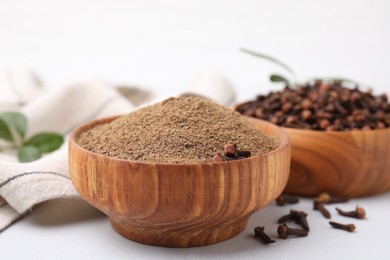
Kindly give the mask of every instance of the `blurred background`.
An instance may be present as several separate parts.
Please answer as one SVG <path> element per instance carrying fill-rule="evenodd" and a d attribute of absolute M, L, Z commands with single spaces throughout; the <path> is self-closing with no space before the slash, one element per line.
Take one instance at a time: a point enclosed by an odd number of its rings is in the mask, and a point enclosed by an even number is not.
<path fill-rule="evenodd" d="M 226 75 L 236 88 L 239 100 L 244 100 L 273 88 L 280 88 L 268 82 L 268 75 L 272 72 L 285 73 L 280 68 L 270 63 L 250 56 L 239 51 L 241 46 L 271 55 L 290 65 L 302 80 L 315 76 L 340 76 L 357 80 L 375 86 L 375 92 L 390 92 L 390 1 L 384 0 L 298 0 L 294 1 L 282 0 L 263 1 L 255 0 L 193 0 L 189 1 L 171 0 L 161 1 L 153 0 L 74 0 L 60 1 L 38 0 L 31 1 L 15 0 L 0 0 L 0 70 L 29 69 L 36 72 L 43 80 L 45 85 L 52 88 L 62 86 L 80 79 L 91 78 L 106 80 L 115 83 L 126 83 L 144 86 L 160 93 L 175 92 L 187 89 L 195 76 L 205 70 L 217 70 Z"/>

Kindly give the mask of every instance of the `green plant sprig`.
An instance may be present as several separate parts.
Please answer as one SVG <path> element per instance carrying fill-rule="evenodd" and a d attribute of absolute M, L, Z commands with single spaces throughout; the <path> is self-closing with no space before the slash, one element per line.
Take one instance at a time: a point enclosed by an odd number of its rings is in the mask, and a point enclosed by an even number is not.
<path fill-rule="evenodd" d="M 16 112 L 4 112 L 0 114 L 0 139 L 1 139 L 11 144 L 13 148 L 17 150 L 17 157 L 20 162 L 30 162 L 41 158 L 43 154 L 52 152 L 58 149 L 64 143 L 64 137 L 60 134 L 53 132 L 41 132 L 34 135 L 29 138 L 26 138 L 26 133 L 28 124 L 27 119 L 22 113 Z M 1 148 L 0 151 L 4 151 Z"/>
<path fill-rule="evenodd" d="M 304 85 L 312 81 L 318 80 L 334 82 L 339 82 L 342 84 L 350 84 L 358 86 L 362 86 L 368 89 L 371 89 L 371 86 L 350 79 L 339 77 L 330 77 L 314 78 L 301 82 L 299 80 L 297 74 L 292 68 L 280 60 L 265 54 L 255 51 L 249 50 L 245 48 L 241 48 L 240 50 L 245 53 L 249 54 L 253 56 L 267 60 L 285 69 L 290 75 L 294 80 L 290 80 L 286 77 L 278 74 L 271 74 L 269 78 L 271 82 L 276 83 L 284 83 L 288 86 L 293 88 L 300 85 Z"/>

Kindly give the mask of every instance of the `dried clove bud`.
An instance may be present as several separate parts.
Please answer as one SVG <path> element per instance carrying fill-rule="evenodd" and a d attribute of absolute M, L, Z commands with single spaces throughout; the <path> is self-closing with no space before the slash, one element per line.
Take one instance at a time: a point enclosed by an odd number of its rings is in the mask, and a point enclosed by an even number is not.
<path fill-rule="evenodd" d="M 238 150 L 236 144 L 228 144 L 224 146 L 224 152 L 226 161 L 227 160 L 232 159 L 236 159 L 247 158 L 251 156 L 251 152 L 250 151 L 242 150 Z"/>
<path fill-rule="evenodd" d="M 314 200 L 313 205 L 313 209 L 316 210 L 320 211 L 325 218 L 330 219 L 331 217 L 331 215 L 329 211 L 325 208 L 324 203 L 320 201 Z"/>
<path fill-rule="evenodd" d="M 312 118 L 312 112 L 309 110 L 303 110 L 301 113 L 301 118 L 305 121 L 307 121 Z"/>
<path fill-rule="evenodd" d="M 228 144 L 224 146 L 224 153 L 226 157 L 234 158 L 236 154 L 236 150 L 237 150 L 236 144 Z"/>
<path fill-rule="evenodd" d="M 350 200 L 347 198 L 339 198 L 331 196 L 329 193 L 325 192 L 321 193 L 314 199 L 325 204 L 342 203 L 347 202 Z"/>
<path fill-rule="evenodd" d="M 268 244 L 276 242 L 276 241 L 271 239 L 264 231 L 264 227 L 261 227 L 259 226 L 254 229 L 255 237 L 262 241 L 263 243 Z"/>
<path fill-rule="evenodd" d="M 276 204 L 279 206 L 283 206 L 287 204 L 295 204 L 299 202 L 299 201 L 298 197 L 291 195 L 285 194 L 281 194 L 276 200 Z"/>
<path fill-rule="evenodd" d="M 285 239 L 289 236 L 291 236 L 304 237 L 308 235 L 308 233 L 306 230 L 300 229 L 296 229 L 290 228 L 285 224 L 281 224 L 280 226 L 279 224 L 277 231 L 280 238 Z"/>
<path fill-rule="evenodd" d="M 290 210 L 290 213 L 286 215 L 279 218 L 278 223 L 284 223 L 288 221 L 295 221 L 295 223 L 301 226 L 304 230 L 309 231 L 310 229 L 307 220 L 307 213 L 302 211 Z"/>
<path fill-rule="evenodd" d="M 240 150 L 237 149 L 237 145 L 235 144 L 228 144 L 224 146 L 224 155 L 222 155 L 218 153 L 213 157 L 212 162 L 216 163 L 217 162 L 222 162 L 240 159 L 242 158 L 246 158 L 251 156 L 251 152 L 250 151 Z"/>
<path fill-rule="evenodd" d="M 251 152 L 250 151 L 242 150 L 236 150 L 236 158 L 247 158 L 251 156 Z"/>
<path fill-rule="evenodd" d="M 338 208 L 336 208 L 337 211 L 340 215 L 355 218 L 360 219 L 364 219 L 366 215 L 364 208 L 356 206 L 356 209 L 352 211 L 344 211 Z"/>
<path fill-rule="evenodd" d="M 354 224 L 343 224 L 331 221 L 328 223 L 333 227 L 337 229 L 339 229 L 344 230 L 349 232 L 353 232 L 356 228 Z"/>
<path fill-rule="evenodd" d="M 310 230 L 307 219 L 307 214 L 303 212 L 300 211 L 299 213 L 301 214 L 297 214 L 297 218 L 295 219 L 295 223 L 302 226 L 302 227 L 305 231 L 309 232 Z M 302 214 L 303 213 L 305 214 Z"/>

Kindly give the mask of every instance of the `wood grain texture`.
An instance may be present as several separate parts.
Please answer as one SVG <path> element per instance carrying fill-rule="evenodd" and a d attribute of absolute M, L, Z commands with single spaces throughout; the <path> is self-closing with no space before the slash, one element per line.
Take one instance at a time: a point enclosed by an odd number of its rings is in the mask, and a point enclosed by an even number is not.
<path fill-rule="evenodd" d="M 240 233 L 244 228 L 250 215 L 273 201 L 285 188 L 288 178 L 290 166 L 290 145 L 288 136 L 283 130 L 269 123 L 263 121 L 248 119 L 260 129 L 269 135 L 277 137 L 282 141 L 279 148 L 264 155 L 240 160 L 220 163 L 194 164 L 165 164 L 145 163 L 116 159 L 93 153 L 82 148 L 75 142 L 80 133 L 98 124 L 109 122 L 115 118 L 107 118 L 89 123 L 74 130 L 69 139 L 70 174 L 74 185 L 85 200 L 108 215 L 114 229 L 123 236 L 135 241 L 146 244 L 173 247 L 185 247 L 207 245 L 226 240 Z"/>
<path fill-rule="evenodd" d="M 288 184 L 285 191 L 296 195 L 315 196 L 322 192 L 327 191 L 334 195 L 344 197 L 360 197 L 378 194 L 390 190 L 390 129 L 356 131 L 334 132 L 315 131 L 284 128 L 291 138 L 292 151 L 291 172 Z"/>

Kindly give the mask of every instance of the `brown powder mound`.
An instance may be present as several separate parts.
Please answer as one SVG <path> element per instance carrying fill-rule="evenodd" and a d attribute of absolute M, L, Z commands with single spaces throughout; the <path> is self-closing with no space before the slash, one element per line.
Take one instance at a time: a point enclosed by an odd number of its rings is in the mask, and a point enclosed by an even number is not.
<path fill-rule="evenodd" d="M 115 158 L 158 163 L 202 163 L 211 162 L 213 157 L 217 153 L 223 153 L 224 145 L 234 142 L 240 150 L 248 150 L 254 155 L 264 154 L 278 147 L 278 141 L 263 134 L 248 122 L 238 113 L 205 99 L 192 97 L 181 97 L 179 98 L 170 98 L 162 102 L 138 110 L 127 115 L 122 116 L 109 123 L 97 126 L 81 134 L 77 141 L 81 146 L 90 151 Z"/>

